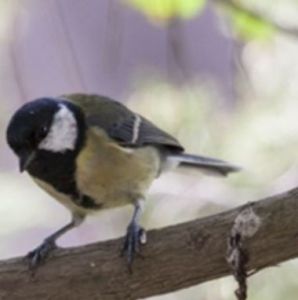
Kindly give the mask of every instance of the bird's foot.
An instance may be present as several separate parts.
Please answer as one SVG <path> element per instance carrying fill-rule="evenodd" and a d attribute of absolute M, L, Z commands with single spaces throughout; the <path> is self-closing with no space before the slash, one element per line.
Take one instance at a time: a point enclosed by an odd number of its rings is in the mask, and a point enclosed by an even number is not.
<path fill-rule="evenodd" d="M 132 271 L 132 264 L 136 255 L 137 255 L 141 256 L 140 251 L 140 247 L 141 245 L 146 243 L 146 232 L 137 222 L 133 221 L 128 226 L 126 235 L 123 247 L 121 252 L 121 256 L 126 256 L 127 261 L 130 272 Z"/>
<path fill-rule="evenodd" d="M 54 241 L 49 239 L 46 239 L 41 245 L 27 254 L 26 259 L 28 260 L 29 268 L 30 270 L 34 271 L 41 265 L 45 262 L 51 252 L 57 247 Z"/>

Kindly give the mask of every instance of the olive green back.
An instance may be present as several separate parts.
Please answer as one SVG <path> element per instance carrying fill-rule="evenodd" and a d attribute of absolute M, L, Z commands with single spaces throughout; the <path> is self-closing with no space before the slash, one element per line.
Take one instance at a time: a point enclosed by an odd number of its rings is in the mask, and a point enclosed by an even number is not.
<path fill-rule="evenodd" d="M 113 139 L 123 146 L 132 147 L 138 147 L 146 145 L 154 145 L 166 148 L 172 151 L 179 152 L 183 151 L 183 148 L 175 138 L 158 128 L 152 123 L 143 117 L 133 112 L 122 104 L 107 97 L 97 95 L 79 94 L 70 94 L 68 95 L 63 95 L 62 98 L 66 99 L 79 106 L 83 111 L 86 117 L 87 124 L 92 127 L 93 126 L 101 128 Z M 136 122 L 138 122 L 138 126 L 136 127 Z M 136 128 L 138 131 L 136 137 Z"/>

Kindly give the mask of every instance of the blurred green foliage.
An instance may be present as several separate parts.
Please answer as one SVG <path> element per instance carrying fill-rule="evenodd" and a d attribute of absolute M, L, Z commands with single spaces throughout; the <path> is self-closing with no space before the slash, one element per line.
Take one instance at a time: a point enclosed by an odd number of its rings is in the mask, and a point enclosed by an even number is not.
<path fill-rule="evenodd" d="M 231 7 L 227 7 L 226 10 L 230 19 L 232 25 L 232 29 L 237 37 L 246 40 L 267 40 L 271 39 L 276 31 L 273 25 L 268 22 L 267 21 L 244 10 L 238 9 Z"/>
<path fill-rule="evenodd" d="M 230 0 L 228 1 L 218 0 L 210 3 L 220 7 L 226 17 L 229 21 L 236 37 L 241 39 L 248 40 L 256 39 L 259 40 L 267 40 L 271 38 L 276 31 L 274 24 L 262 17 L 262 15 L 258 13 L 258 10 L 251 9 L 247 7 L 247 1 L 238 1 Z M 207 1 L 205 0 L 127 0 L 123 0 L 129 5 L 142 13 L 147 19 L 156 24 L 170 24 L 172 20 L 176 18 L 189 19 L 199 14 L 205 8 Z"/>
<path fill-rule="evenodd" d="M 188 19 L 193 17 L 201 11 L 205 4 L 206 0 L 145 0 L 125 0 L 127 3 L 144 14 L 147 18 L 155 23 L 164 23 L 169 21 L 174 18 L 178 17 L 184 19 Z"/>

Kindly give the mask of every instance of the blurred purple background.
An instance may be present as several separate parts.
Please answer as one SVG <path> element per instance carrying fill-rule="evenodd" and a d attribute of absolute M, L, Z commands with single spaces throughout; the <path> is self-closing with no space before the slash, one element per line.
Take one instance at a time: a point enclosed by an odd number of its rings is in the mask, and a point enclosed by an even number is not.
<path fill-rule="evenodd" d="M 170 79 L 182 83 L 193 77 L 211 77 L 217 81 L 227 101 L 232 101 L 234 93 L 233 85 L 234 75 L 233 50 L 234 42 L 223 35 L 218 24 L 218 19 L 210 6 L 203 10 L 202 15 L 188 21 L 173 21 L 170 27 L 153 25 L 141 14 L 115 0 L 94 0 L 78 1 L 66 0 L 62 1 L 54 0 L 43 1 L 31 0 L 17 3 L 21 7 L 14 19 L 11 34 L 13 38 L 10 45 L 12 49 L 7 58 L 14 66 L 14 74 L 16 86 L 11 86 L 16 99 L 22 101 L 45 95 L 58 95 L 62 93 L 75 91 L 94 92 L 105 94 L 123 100 L 132 87 L 133 80 L 144 70 L 157 69 Z"/>

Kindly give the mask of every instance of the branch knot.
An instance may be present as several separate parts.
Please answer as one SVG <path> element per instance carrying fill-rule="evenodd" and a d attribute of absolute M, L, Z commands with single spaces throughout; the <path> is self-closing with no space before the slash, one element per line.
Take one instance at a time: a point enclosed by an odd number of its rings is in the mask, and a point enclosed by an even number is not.
<path fill-rule="evenodd" d="M 256 215 L 252 208 L 252 204 L 247 205 L 236 217 L 228 239 L 228 243 L 227 260 L 232 270 L 234 276 L 239 286 L 235 293 L 238 300 L 245 300 L 247 297 L 247 266 L 249 259 L 249 255 L 248 250 L 244 247 L 243 242 L 246 238 L 250 238 L 257 232 L 261 225 L 261 221 L 260 217 Z"/>

